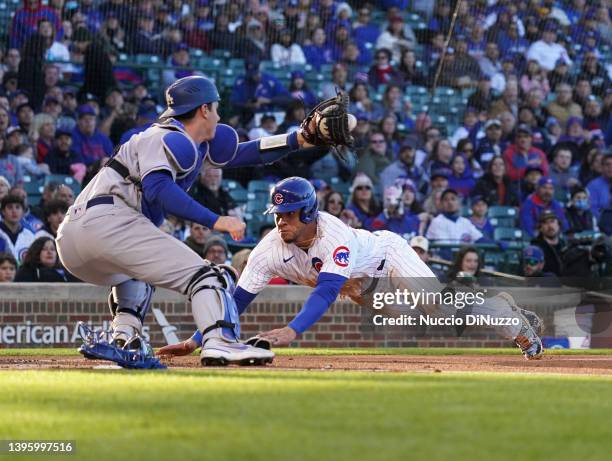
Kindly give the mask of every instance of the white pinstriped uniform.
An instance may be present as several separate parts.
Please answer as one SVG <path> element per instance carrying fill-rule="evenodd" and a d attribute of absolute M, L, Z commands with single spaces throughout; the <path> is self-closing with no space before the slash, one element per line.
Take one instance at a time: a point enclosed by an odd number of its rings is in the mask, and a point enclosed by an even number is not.
<path fill-rule="evenodd" d="M 317 220 L 317 236 L 307 252 L 294 245 L 285 243 L 276 230 L 271 231 L 255 248 L 249 257 L 247 265 L 240 278 L 239 285 L 244 289 L 254 294 L 262 290 L 272 277 L 281 277 L 302 285 L 314 286 L 320 272 L 332 273 L 344 276 L 350 279 L 368 277 L 436 277 L 433 273 L 403 238 L 396 234 L 386 231 L 372 233 L 365 230 L 351 228 L 337 218 L 325 212 L 319 212 Z M 337 254 L 347 254 L 346 260 Z"/>
<path fill-rule="evenodd" d="M 285 243 L 276 229 L 270 232 L 255 248 L 250 255 L 246 266 L 238 282 L 239 286 L 254 295 L 263 290 L 272 277 L 282 277 L 300 285 L 315 286 L 319 272 L 335 273 L 351 279 L 387 277 L 392 287 L 414 291 L 438 292 L 444 288 L 431 270 L 403 238 L 395 233 L 385 231 L 371 232 L 349 227 L 337 218 L 325 212 L 319 212 L 317 220 L 317 235 L 313 243 L 307 251 L 301 249 L 294 244 Z M 508 302 L 499 296 L 490 298 L 482 305 L 473 307 L 473 313 L 490 315 L 494 317 L 517 317 Z M 431 315 L 451 315 L 455 313 L 453 306 L 421 305 L 420 309 Z M 512 339 L 518 334 L 519 326 L 498 326 L 494 329 L 503 336 Z M 339 247 L 344 254 L 348 251 L 348 258 L 337 258 Z"/>

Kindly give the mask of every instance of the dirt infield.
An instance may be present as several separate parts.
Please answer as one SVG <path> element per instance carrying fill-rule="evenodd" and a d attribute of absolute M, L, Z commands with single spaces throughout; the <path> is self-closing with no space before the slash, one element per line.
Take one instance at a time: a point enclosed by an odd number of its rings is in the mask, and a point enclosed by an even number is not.
<path fill-rule="evenodd" d="M 518 353 L 516 356 L 475 355 L 423 356 L 411 355 L 362 355 L 320 356 L 316 355 L 294 356 L 277 356 L 273 364 L 264 368 L 271 370 L 365 371 L 386 372 L 498 372 L 579 374 L 588 375 L 612 375 L 612 356 L 579 355 L 563 356 L 546 355 L 539 361 L 527 361 Z M 81 369 L 106 368 L 110 362 L 88 360 L 77 356 L 8 356 L 0 356 L 0 369 Z M 172 368 L 201 368 L 198 356 L 187 356 L 162 361 Z M 263 367 L 240 367 L 241 370 L 258 369 Z"/>

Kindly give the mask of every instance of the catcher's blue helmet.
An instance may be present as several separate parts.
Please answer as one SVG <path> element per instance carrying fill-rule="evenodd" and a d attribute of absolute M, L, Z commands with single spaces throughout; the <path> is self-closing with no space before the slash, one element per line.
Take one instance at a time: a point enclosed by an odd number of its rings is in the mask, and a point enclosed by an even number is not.
<path fill-rule="evenodd" d="M 180 79 L 176 81 L 167 88 L 165 94 L 166 97 L 167 109 L 161 114 L 160 118 L 166 118 L 184 114 L 204 104 L 220 101 L 219 93 L 214 83 L 206 77 L 200 76 L 188 76 Z"/>
<path fill-rule="evenodd" d="M 306 179 L 299 177 L 289 177 L 277 183 L 272 190 L 270 196 L 271 200 L 271 204 L 265 212 L 265 214 L 278 213 L 293 211 L 300 209 L 300 221 L 306 224 L 311 222 L 316 218 L 318 211 L 318 205 L 316 192 L 312 184 Z"/>

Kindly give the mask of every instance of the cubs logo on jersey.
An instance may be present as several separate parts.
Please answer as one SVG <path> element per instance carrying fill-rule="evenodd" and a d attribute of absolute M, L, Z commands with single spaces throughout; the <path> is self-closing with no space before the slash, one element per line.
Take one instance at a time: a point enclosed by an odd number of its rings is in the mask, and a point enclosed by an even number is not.
<path fill-rule="evenodd" d="M 312 267 L 319 273 L 323 265 L 323 263 L 321 259 L 317 257 L 313 257 L 315 258 L 312 258 Z"/>
<path fill-rule="evenodd" d="M 350 250 L 345 246 L 340 246 L 334 250 L 333 255 L 333 259 L 336 265 L 342 267 L 348 267 L 349 263 Z"/>
<path fill-rule="evenodd" d="M 284 198 L 282 194 L 278 193 L 276 193 L 275 195 L 274 193 L 273 200 L 275 205 L 279 205 L 283 203 Z"/>

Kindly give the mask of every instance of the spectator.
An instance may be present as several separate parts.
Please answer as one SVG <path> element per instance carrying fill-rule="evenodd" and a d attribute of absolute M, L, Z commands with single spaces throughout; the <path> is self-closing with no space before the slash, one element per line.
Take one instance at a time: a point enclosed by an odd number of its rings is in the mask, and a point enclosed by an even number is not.
<path fill-rule="evenodd" d="M 46 48 L 45 39 L 37 34 L 28 39 L 23 49 L 22 59 L 20 60 L 18 73 L 19 89 L 26 92 L 28 96 L 28 101 L 24 101 L 39 107 L 44 97 L 45 87 L 45 78 L 43 69 L 44 55 Z"/>
<path fill-rule="evenodd" d="M 387 142 L 382 132 L 372 132 L 370 135 L 370 141 L 368 149 L 360 155 L 357 171 L 363 173 L 373 181 L 374 186 L 379 186 L 380 180 L 380 176 L 383 170 L 390 165 L 391 161 L 387 155 Z"/>
<path fill-rule="evenodd" d="M 188 14 L 179 19 L 184 42 L 191 48 L 199 49 L 210 54 L 211 48 L 208 37 L 205 31 L 198 27 L 196 15 Z"/>
<path fill-rule="evenodd" d="M 458 193 L 452 189 L 446 189 L 441 196 L 441 206 L 442 212 L 433 219 L 427 231 L 426 236 L 428 240 L 440 243 L 463 244 L 477 242 L 484 236 L 469 220 L 460 215 L 460 201 Z"/>
<path fill-rule="evenodd" d="M 586 188 L 589 193 L 591 204 L 591 210 L 597 219 L 599 220 L 602 211 L 611 207 L 610 199 L 611 199 L 610 189 L 612 184 L 612 155 L 605 155 L 602 160 L 602 171 L 600 176 L 592 180 L 588 183 Z"/>
<path fill-rule="evenodd" d="M 474 87 L 480 79 L 482 73 L 477 60 L 468 54 L 467 38 L 463 35 L 457 35 L 455 41 L 454 58 L 450 67 L 446 72 L 452 72 L 453 84 L 451 85 L 460 88 Z"/>
<path fill-rule="evenodd" d="M 269 60 L 270 55 L 263 25 L 260 21 L 252 17 L 248 22 L 246 28 L 246 37 L 242 42 L 238 51 L 243 58 L 254 57 L 261 61 L 262 60 Z"/>
<path fill-rule="evenodd" d="M 210 31 L 210 40 L 213 49 L 221 49 L 226 50 L 232 53 L 237 49 L 237 43 L 238 39 L 237 34 L 229 30 L 229 19 L 227 14 L 221 13 L 216 16 L 213 30 Z"/>
<path fill-rule="evenodd" d="M 168 87 L 177 80 L 181 78 L 193 75 L 200 74 L 193 71 L 192 66 L 190 61 L 189 48 L 184 42 L 175 47 L 171 55 L 168 59 L 167 64 L 170 69 L 163 70 L 162 79 L 162 87 L 166 88 Z"/>
<path fill-rule="evenodd" d="M 539 179 L 536 192 L 529 195 L 521 207 L 520 214 L 520 220 L 523 231 L 530 237 L 534 237 L 536 232 L 536 224 L 540 215 L 545 211 L 550 210 L 556 215 L 564 230 L 568 230 L 568 225 L 562 205 L 554 199 L 554 185 L 551 178 L 544 176 Z"/>
<path fill-rule="evenodd" d="M 126 40 L 126 33 L 124 29 L 121 25 L 117 17 L 113 16 L 109 16 L 101 26 L 99 31 L 100 35 L 112 49 L 115 54 L 124 53 L 128 52 L 128 40 Z"/>
<path fill-rule="evenodd" d="M 221 215 L 239 216 L 241 214 L 239 209 L 234 201 L 227 191 L 222 186 L 222 170 L 211 166 L 203 167 L 199 180 L 194 186 L 190 193 L 194 199 L 214 213 Z"/>
<path fill-rule="evenodd" d="M 578 177 L 579 171 L 579 166 L 577 165 L 572 166 L 572 150 L 562 145 L 560 145 L 553 150 L 552 155 L 553 160 L 550 169 L 550 175 L 556 190 L 568 192 L 572 189 L 580 184 Z"/>
<path fill-rule="evenodd" d="M 425 175 L 423 169 L 415 165 L 415 157 L 416 153 L 414 140 L 406 139 L 402 145 L 399 151 L 398 159 L 390 164 L 381 172 L 380 177 L 381 187 L 383 190 L 392 185 L 400 178 L 412 180 L 416 186 L 418 192 L 424 192 L 426 185 Z"/>
<path fill-rule="evenodd" d="M 563 134 L 563 130 L 559 122 L 556 118 L 552 117 L 548 117 L 546 121 L 545 127 L 547 132 L 547 136 L 550 144 L 555 145 L 559 140 Z"/>
<path fill-rule="evenodd" d="M 411 213 L 404 207 L 402 195 L 402 190 L 396 186 L 389 186 L 384 190 L 383 199 L 383 210 L 375 220 L 372 225 L 372 229 L 379 230 L 385 229 L 398 234 L 408 240 L 419 233 L 420 221 L 418 216 Z"/>
<path fill-rule="evenodd" d="M 10 48 L 21 49 L 28 38 L 36 32 L 36 28 L 40 20 L 45 19 L 50 21 L 54 27 L 57 34 L 61 31 L 61 26 L 60 19 L 51 7 L 43 5 L 41 0 L 24 0 L 24 6 L 16 11 L 12 19 L 9 33 L 10 43 Z"/>
<path fill-rule="evenodd" d="M 493 95 L 491 91 L 491 78 L 485 74 L 482 74 L 479 80 L 475 91 L 468 98 L 467 106 L 475 108 L 479 112 L 488 111 L 493 101 Z"/>
<path fill-rule="evenodd" d="M 371 11 L 369 7 L 364 6 L 359 9 L 357 21 L 353 25 L 352 35 L 354 40 L 358 43 L 363 46 L 367 43 L 372 44 L 376 43 L 381 33 L 380 28 L 375 25 L 370 23 Z"/>
<path fill-rule="evenodd" d="M 353 211 L 345 207 L 344 199 L 341 193 L 332 190 L 323 198 L 323 202 L 321 208 L 325 211 L 341 220 L 350 227 L 360 227 L 360 224 Z"/>
<path fill-rule="evenodd" d="M 437 215 L 441 209 L 441 195 L 448 187 L 448 172 L 445 170 L 435 170 L 431 172 L 430 183 L 430 187 L 429 194 L 423 203 L 423 209 L 428 213 L 432 215 Z"/>
<path fill-rule="evenodd" d="M 116 59 L 115 52 L 100 38 L 95 38 L 84 48 L 84 83 L 80 91 L 81 94 L 92 93 L 98 101 L 103 101 L 110 88 L 119 87 L 113 73 L 113 64 Z"/>
<path fill-rule="evenodd" d="M 592 51 L 589 51 L 585 53 L 581 69 L 578 79 L 585 79 L 590 82 L 592 88 L 593 94 L 601 98 L 605 97 L 607 88 L 608 90 L 611 85 L 610 78 L 605 68 L 599 61 L 596 53 Z"/>
<path fill-rule="evenodd" d="M 11 253 L 0 252 L 0 282 L 5 283 L 14 281 L 15 276 L 17 268 L 17 263 L 15 259 Z M 0 246 L 3 245 L 3 241 L 0 240 Z"/>
<path fill-rule="evenodd" d="M 41 178 L 49 174 L 50 172 L 48 165 L 44 164 L 37 164 L 35 158 L 34 150 L 32 146 L 28 144 L 22 144 L 16 147 L 15 152 L 17 159 L 21 165 L 22 171 L 26 174 L 30 175 L 36 178 Z"/>
<path fill-rule="evenodd" d="M 499 114 L 499 119 L 501 123 L 502 131 L 502 141 L 506 147 L 514 140 L 514 136 L 516 124 L 516 118 L 510 111 L 506 111 Z"/>
<path fill-rule="evenodd" d="M 9 192 L 11 185 L 7 179 L 3 176 L 0 175 L 0 200 L 6 196 Z"/>
<path fill-rule="evenodd" d="M 348 209 L 352 211 L 358 220 L 354 227 L 369 230 L 373 229 L 373 222 L 381 211 L 373 193 L 373 184 L 371 179 L 364 173 L 358 173 L 353 180 L 351 198 Z"/>
<path fill-rule="evenodd" d="M 566 209 L 566 214 L 568 222 L 568 227 L 567 234 L 570 238 L 574 236 L 574 234 L 586 231 L 598 231 L 597 222 L 590 209 L 589 195 L 587 190 L 578 186 L 572 191 L 571 198 Z"/>
<path fill-rule="evenodd" d="M 541 70 L 538 61 L 529 59 L 525 73 L 522 76 L 520 80 L 520 87 L 523 93 L 526 94 L 533 89 L 537 89 L 541 91 L 544 96 L 545 96 L 549 93 L 550 89 L 547 77 L 545 71 Z"/>
<path fill-rule="evenodd" d="M 571 85 L 573 84 L 573 77 L 571 73 L 568 65 L 563 58 L 557 60 L 555 64 L 555 68 L 548 74 L 549 86 L 552 91 L 556 91 L 557 85 L 564 83 Z"/>
<path fill-rule="evenodd" d="M 245 61 L 245 66 L 246 74 L 236 79 L 231 93 L 230 102 L 233 106 L 241 112 L 243 123 L 248 123 L 252 118 L 255 112 L 271 112 L 277 107 L 283 108 L 289 105 L 292 100 L 290 93 L 284 87 L 281 82 L 274 77 L 266 73 L 260 71 L 260 61 L 254 57 L 248 57 Z"/>
<path fill-rule="evenodd" d="M 502 67 L 501 63 L 499 59 L 500 55 L 499 48 L 496 42 L 491 41 L 487 43 L 485 50 L 485 54 L 478 61 L 482 73 L 490 78 L 492 78 L 502 71 Z"/>
<path fill-rule="evenodd" d="M 22 224 L 25 208 L 25 203 L 21 198 L 15 195 L 9 194 L 3 198 L 0 204 L 0 212 L 2 216 L 2 220 L 0 223 L 0 240 L 4 241 L 5 251 L 11 253 L 19 263 L 23 262 L 24 255 L 34 240 L 34 233 L 29 229 L 25 228 Z"/>
<path fill-rule="evenodd" d="M 420 236 L 413 236 L 409 242 L 411 247 L 417 254 L 421 260 L 427 264 L 429 261 L 430 256 L 429 251 L 429 242 L 426 237 Z"/>
<path fill-rule="evenodd" d="M 559 59 L 563 59 L 569 65 L 573 64 L 565 48 L 556 42 L 557 38 L 557 32 L 558 26 L 552 21 L 545 24 L 542 34 L 542 38 L 531 45 L 527 52 L 527 59 L 536 61 L 544 71 L 548 72 L 553 70 L 555 64 Z"/>
<path fill-rule="evenodd" d="M 401 78 L 399 74 L 391 65 L 391 51 L 386 48 L 379 48 L 375 55 L 376 63 L 371 66 L 368 72 L 368 83 L 377 90 L 380 85 L 386 85 L 390 83 L 396 83 L 400 82 Z"/>
<path fill-rule="evenodd" d="M 494 118 L 499 117 L 503 124 L 502 113 L 507 112 L 511 113 L 515 118 L 518 114 L 518 88 L 515 82 L 507 82 L 501 98 L 493 103 L 492 104 L 489 113 L 489 118 Z"/>
<path fill-rule="evenodd" d="M 45 207 L 48 202 L 53 199 L 53 195 L 56 191 L 59 184 L 54 181 L 48 181 L 43 188 L 42 195 L 38 204 L 34 206 L 32 206 L 30 211 L 31 215 L 37 218 L 41 223 L 44 221 L 45 213 Z"/>
<path fill-rule="evenodd" d="M 465 156 L 460 154 L 453 155 L 451 162 L 451 173 L 449 177 L 449 187 L 459 193 L 463 198 L 467 198 L 471 193 L 475 185 L 475 180 L 472 174 L 472 171 Z"/>
<path fill-rule="evenodd" d="M 37 282 L 41 283 L 74 282 L 78 280 L 63 268 L 59 260 L 54 239 L 47 237 L 40 237 L 34 241 L 28 250 L 22 264 L 15 277 L 15 282 Z"/>
<path fill-rule="evenodd" d="M 403 18 L 398 15 L 390 18 L 388 28 L 377 38 L 375 49 L 376 47 L 377 52 L 382 49 L 388 49 L 393 60 L 397 62 L 400 61 L 402 52 L 406 49 L 412 49 L 414 46 L 414 42 L 409 40 L 405 35 Z"/>
<path fill-rule="evenodd" d="M 326 34 L 323 28 L 318 28 L 313 31 L 311 38 L 311 44 L 304 46 L 303 50 L 307 63 L 313 66 L 314 69 L 319 70 L 323 64 L 328 64 L 333 63 L 332 50 L 326 43 Z"/>
<path fill-rule="evenodd" d="M 280 34 L 279 42 L 272 44 L 271 51 L 271 60 L 284 66 L 299 64 L 306 64 L 306 59 L 303 51 L 300 45 L 292 40 L 292 32 L 288 29 L 283 29 Z"/>
<path fill-rule="evenodd" d="M 34 116 L 30 132 L 30 138 L 36 141 L 36 159 L 38 163 L 42 162 L 52 147 L 53 142 L 55 135 L 55 120 L 51 115 L 44 113 L 40 113 Z"/>
<path fill-rule="evenodd" d="M 84 163 L 88 166 L 92 164 L 96 161 L 112 155 L 113 149 L 113 145 L 109 138 L 97 129 L 97 123 L 96 114 L 93 108 L 89 105 L 81 105 L 78 109 L 78 122 L 72 133 L 73 145 L 73 149 L 77 155 L 81 157 Z"/>
<path fill-rule="evenodd" d="M 278 128 L 274 114 L 264 114 L 260 119 L 260 123 L 258 127 L 253 127 L 248 133 L 249 140 L 253 140 L 273 135 L 277 132 Z"/>
<path fill-rule="evenodd" d="M 40 237 L 47 237 L 53 239 L 57 238 L 57 232 L 60 225 L 64 219 L 68 209 L 68 205 L 64 202 L 60 200 L 50 200 L 44 207 L 44 226 L 38 230 L 34 236 L 34 240 Z"/>
<path fill-rule="evenodd" d="M 46 50 L 44 56 L 45 60 L 50 62 L 57 61 L 70 61 L 70 53 L 67 46 L 63 43 L 56 40 L 56 31 L 52 22 L 46 19 L 43 19 L 38 22 L 37 32 L 44 40 L 46 46 Z M 63 72 L 70 72 L 74 69 L 71 64 L 60 65 L 60 70 Z"/>
<path fill-rule="evenodd" d="M 434 171 L 445 171 L 448 176 L 452 173 L 451 162 L 453 155 L 453 149 L 449 141 L 445 139 L 440 139 L 433 144 L 431 154 L 426 162 L 425 167 L 430 173 Z"/>
<path fill-rule="evenodd" d="M 48 155 L 44 157 L 44 162 L 48 165 L 51 173 L 72 176 L 80 182 L 81 182 L 84 176 L 86 167 L 80 155 L 75 152 L 72 148 L 72 137 L 70 132 L 60 128 L 55 133 L 55 140 L 52 148 Z"/>
<path fill-rule="evenodd" d="M 558 216 L 551 210 L 546 210 L 538 216 L 538 236 L 530 243 L 541 248 L 544 254 L 544 266 L 542 269 L 543 272 L 558 275 L 562 275 L 563 265 L 563 261 L 562 254 L 565 247 L 565 243 L 561 237 L 561 230 Z"/>
<path fill-rule="evenodd" d="M 23 182 L 23 173 L 21 165 L 17 158 L 7 149 L 5 140 L 3 136 L 0 136 L 0 176 L 4 177 L 11 185 L 17 184 Z"/>
<path fill-rule="evenodd" d="M 488 204 L 492 205 L 507 206 L 517 206 L 519 202 L 518 194 L 516 188 L 512 183 L 506 172 L 506 168 L 504 160 L 500 156 L 496 156 L 489 162 L 486 172 L 481 179 L 479 179 L 473 191 L 474 195 L 478 195 L 484 197 Z"/>
<path fill-rule="evenodd" d="M 406 49 L 402 53 L 398 68 L 398 77 L 404 87 L 413 86 L 426 86 L 426 75 L 417 67 L 417 61 L 415 52 L 410 49 Z"/>
<path fill-rule="evenodd" d="M 545 258 L 544 253 L 539 246 L 531 245 L 523 249 L 523 275 L 526 277 L 548 277 L 555 275 L 552 273 L 544 272 Z"/>
<path fill-rule="evenodd" d="M 138 23 L 134 34 L 129 42 L 132 54 L 156 54 L 160 52 L 160 36 L 155 34 L 154 29 L 155 23 L 153 14 L 149 13 L 143 13 L 138 16 Z"/>
<path fill-rule="evenodd" d="M 472 107 L 467 107 L 464 113 L 463 120 L 463 125 L 457 128 L 457 129 L 449 139 L 450 143 L 453 148 L 457 147 L 460 140 L 467 138 L 473 142 L 475 142 L 477 132 L 480 126 L 478 118 L 478 113 L 476 109 Z"/>
<path fill-rule="evenodd" d="M 495 157 L 499 156 L 503 153 L 504 147 L 501 140 L 502 136 L 501 122 L 497 119 L 490 119 L 485 122 L 484 127 L 485 136 L 478 141 L 478 147 L 475 153 L 475 158 L 480 164 L 486 168 L 489 162 Z"/>
<path fill-rule="evenodd" d="M 302 102 L 304 107 L 313 108 L 318 103 L 318 99 L 314 93 L 310 89 L 305 81 L 305 77 L 302 71 L 297 70 L 291 73 L 291 80 L 289 88 L 292 98 Z"/>
<path fill-rule="evenodd" d="M 375 105 L 369 95 L 369 91 L 367 83 L 360 81 L 356 81 L 349 93 L 350 102 L 349 107 L 349 112 L 354 113 L 359 113 L 364 114 L 369 117 L 371 121 L 374 120 Z"/>
<path fill-rule="evenodd" d="M 59 184 L 52 197 L 54 199 L 59 200 L 65 203 L 69 206 L 73 206 L 75 199 L 74 193 L 70 187 L 64 184 Z"/>
<path fill-rule="evenodd" d="M 474 195 L 471 199 L 471 207 L 472 215 L 470 216 L 470 220 L 475 227 L 482 233 L 485 238 L 493 240 L 494 236 L 494 228 L 487 216 L 488 208 L 488 204 L 485 198 L 479 195 Z"/>
<path fill-rule="evenodd" d="M 532 130 L 528 125 L 522 124 L 517 128 L 515 138 L 515 144 L 510 145 L 505 151 L 503 156 L 509 176 L 512 181 L 516 181 L 522 179 L 528 166 L 537 166 L 541 168 L 544 175 L 548 176 L 548 162 L 545 154 L 539 149 L 532 146 Z"/>
<path fill-rule="evenodd" d="M 570 85 L 565 83 L 561 83 L 557 85 L 555 90 L 556 98 L 547 105 L 547 112 L 558 120 L 562 127 L 565 127 L 567 122 L 570 117 L 574 116 L 582 118 L 582 108 L 572 100 L 572 91 Z"/>
<path fill-rule="evenodd" d="M 185 239 L 184 243 L 195 252 L 204 259 L 204 253 L 205 245 L 207 240 L 211 235 L 211 231 L 206 227 L 200 224 L 192 221 L 189 225 L 189 236 Z"/>
<path fill-rule="evenodd" d="M 204 247 L 204 258 L 215 264 L 225 264 L 228 258 L 229 250 L 226 241 L 222 237 L 214 236 L 214 235 L 208 238 Z"/>
<path fill-rule="evenodd" d="M 478 277 L 480 274 L 480 257 L 477 249 L 472 246 L 463 246 L 455 255 L 453 263 L 449 268 L 447 275 L 448 281 L 455 281 L 462 278 L 469 277 Z"/>
<path fill-rule="evenodd" d="M 21 200 L 24 205 L 24 211 L 23 215 L 21 219 L 21 225 L 35 233 L 43 226 L 42 220 L 37 217 L 32 211 L 29 206 L 28 199 L 28 195 L 22 185 L 16 185 L 11 188 L 8 195 L 14 195 L 21 199 Z"/>
<path fill-rule="evenodd" d="M 348 92 L 351 88 L 350 84 L 347 81 L 348 73 L 347 66 L 341 63 L 337 63 L 333 65 L 332 74 L 332 78 L 331 82 L 327 82 L 321 85 L 320 89 L 322 94 L 322 98 L 323 100 L 331 98 L 336 96 L 336 89 Z"/>

